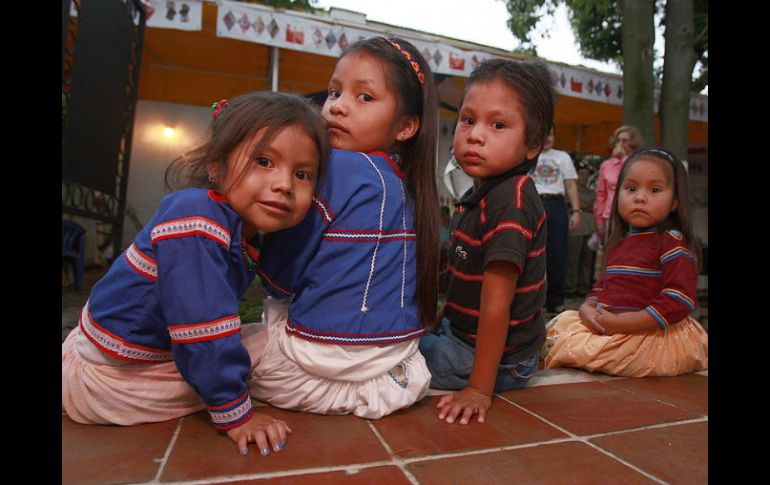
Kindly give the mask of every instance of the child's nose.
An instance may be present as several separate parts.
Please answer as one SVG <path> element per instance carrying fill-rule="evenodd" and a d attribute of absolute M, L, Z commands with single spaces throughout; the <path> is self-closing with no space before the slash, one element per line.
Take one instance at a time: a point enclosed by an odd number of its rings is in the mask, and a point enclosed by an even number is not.
<path fill-rule="evenodd" d="M 483 140 L 483 133 L 481 127 L 477 124 L 475 124 L 470 126 L 468 133 L 468 141 L 474 143 L 481 143 Z"/>
<path fill-rule="evenodd" d="M 276 173 L 273 179 L 271 186 L 272 190 L 278 192 L 291 193 L 293 189 L 293 174 L 288 171 L 281 170 Z"/>
<path fill-rule="evenodd" d="M 347 113 L 347 105 L 343 97 L 344 96 L 340 96 L 332 101 L 330 107 L 330 113 L 333 114 L 338 115 Z"/>

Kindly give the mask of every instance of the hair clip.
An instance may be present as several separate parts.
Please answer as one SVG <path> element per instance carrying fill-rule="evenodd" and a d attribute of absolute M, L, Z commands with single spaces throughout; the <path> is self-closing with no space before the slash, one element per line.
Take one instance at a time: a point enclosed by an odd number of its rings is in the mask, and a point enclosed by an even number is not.
<path fill-rule="evenodd" d="M 220 112 L 229 105 L 229 101 L 227 99 L 223 99 L 217 102 L 216 102 L 211 105 L 211 108 L 213 112 L 213 119 L 216 120 Z"/>
<path fill-rule="evenodd" d="M 420 66 L 418 62 L 412 58 L 412 55 L 408 51 L 395 41 L 391 39 L 387 39 L 389 43 L 402 53 L 406 58 L 409 62 L 412 68 L 415 72 L 418 78 L 420 85 L 424 85 L 425 81 L 425 77 Z"/>
<path fill-rule="evenodd" d="M 653 149 L 649 149 L 643 150 L 640 156 L 646 154 L 657 154 L 659 158 L 663 158 L 672 163 L 675 163 L 674 159 L 672 155 L 669 151 L 661 149 L 655 148 L 651 148 Z"/>

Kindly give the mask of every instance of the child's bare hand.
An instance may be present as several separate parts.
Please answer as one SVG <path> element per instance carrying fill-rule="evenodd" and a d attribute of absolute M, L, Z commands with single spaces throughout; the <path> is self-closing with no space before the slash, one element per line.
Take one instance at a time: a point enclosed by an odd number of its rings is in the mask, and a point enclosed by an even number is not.
<path fill-rule="evenodd" d="M 469 423 L 474 414 L 478 414 L 477 422 L 482 423 L 485 421 L 487 412 L 491 406 L 491 397 L 471 387 L 466 387 L 465 389 L 442 396 L 437 406 L 439 412 L 438 419 L 445 419 L 447 423 L 452 423 L 460 416 L 459 423 L 464 425 Z"/>
<path fill-rule="evenodd" d="M 248 443 L 255 442 L 263 457 L 269 455 L 271 447 L 274 452 L 280 452 L 285 445 L 291 430 L 287 424 L 281 420 L 275 419 L 268 415 L 255 413 L 245 424 L 227 431 L 228 437 L 237 444 L 239 452 L 243 455 L 248 454 Z"/>
<path fill-rule="evenodd" d="M 618 321 L 617 315 L 613 313 L 603 309 L 598 309 L 597 314 L 595 320 L 596 324 L 600 326 L 603 330 L 602 335 L 612 335 L 618 332 Z"/>
<path fill-rule="evenodd" d="M 579 313 L 582 323 L 591 330 L 594 334 L 604 335 L 606 330 L 597 320 L 598 315 L 600 310 L 591 304 L 585 303 L 579 308 Z"/>

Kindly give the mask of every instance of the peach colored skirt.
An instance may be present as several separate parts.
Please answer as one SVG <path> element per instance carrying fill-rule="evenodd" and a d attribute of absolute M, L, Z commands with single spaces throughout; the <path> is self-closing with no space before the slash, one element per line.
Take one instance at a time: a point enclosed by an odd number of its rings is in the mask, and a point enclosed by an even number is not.
<path fill-rule="evenodd" d="M 77 327 L 68 336 L 62 346 L 62 409 L 74 421 L 85 424 L 115 424 L 127 426 L 169 420 L 192 414 L 206 407 L 201 399 L 182 377 L 173 361 L 157 363 L 135 363 L 114 358 L 100 351 Z M 253 367 L 259 360 L 266 336 L 262 325 L 249 325 L 242 326 L 241 341 L 250 354 Z"/>
<path fill-rule="evenodd" d="M 545 359 L 545 368 L 568 367 L 579 368 L 594 372 L 600 372 L 611 375 L 630 377 L 661 376 L 674 376 L 708 369 L 708 335 L 696 319 L 688 317 L 665 330 L 661 329 L 631 334 L 619 334 L 606 336 L 595 334 L 581 322 L 578 311 L 569 310 L 558 315 L 548 323 L 547 345 L 551 346 Z"/>
<path fill-rule="evenodd" d="M 277 407 L 319 414 L 350 414 L 369 419 L 376 419 L 408 406 L 424 397 L 430 385 L 430 374 L 423 355 L 418 351 L 418 339 L 399 344 L 376 346 L 335 345 L 312 342 L 289 335 L 285 331 L 289 304 L 268 297 L 264 303 L 264 321 L 268 328 L 267 343 L 259 363 L 254 369 L 249 381 L 251 396 Z"/>

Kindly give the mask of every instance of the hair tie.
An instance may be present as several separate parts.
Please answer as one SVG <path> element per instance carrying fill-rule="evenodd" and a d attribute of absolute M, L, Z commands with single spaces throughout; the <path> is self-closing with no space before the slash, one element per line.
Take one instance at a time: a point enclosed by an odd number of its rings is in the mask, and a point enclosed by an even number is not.
<path fill-rule="evenodd" d="M 420 66 L 418 62 L 412 58 L 412 55 L 408 51 L 395 41 L 391 39 L 386 39 L 390 44 L 403 54 L 415 72 L 417 76 L 419 82 L 421 86 L 425 84 L 425 77 Z"/>
<path fill-rule="evenodd" d="M 211 105 L 211 108 L 213 112 L 213 119 L 216 120 L 220 112 L 229 105 L 229 101 L 227 99 L 223 99 L 217 102 L 216 102 Z"/>

